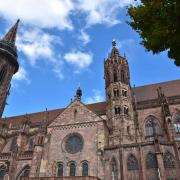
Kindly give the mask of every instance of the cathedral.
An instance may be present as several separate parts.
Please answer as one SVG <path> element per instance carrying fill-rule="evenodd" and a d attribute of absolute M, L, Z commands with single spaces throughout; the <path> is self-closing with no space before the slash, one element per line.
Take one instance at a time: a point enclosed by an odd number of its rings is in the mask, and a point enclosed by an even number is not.
<path fill-rule="evenodd" d="M 128 60 L 120 54 L 115 41 L 112 42 L 112 49 L 108 56 L 104 62 L 104 72 L 106 101 L 87 105 L 81 101 L 82 94 L 82 90 L 78 88 L 72 101 L 65 108 L 5 118 L 2 117 L 10 87 L 12 77 L 19 69 L 17 49 L 15 43 L 19 21 L 18 21 L 0 41 L 0 144 L 0 180 L 180 180 L 180 80 L 171 81 L 143 86 L 137 87 L 131 87 Z"/>

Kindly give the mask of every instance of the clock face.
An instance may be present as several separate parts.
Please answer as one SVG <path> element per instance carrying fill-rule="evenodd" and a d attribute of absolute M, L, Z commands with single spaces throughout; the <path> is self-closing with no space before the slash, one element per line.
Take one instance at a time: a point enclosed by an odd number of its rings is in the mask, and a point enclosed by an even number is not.
<path fill-rule="evenodd" d="M 74 154 L 82 150 L 83 142 L 81 137 L 77 135 L 74 134 L 74 135 L 69 136 L 65 143 L 65 149 L 68 153 L 73 154 Z"/>

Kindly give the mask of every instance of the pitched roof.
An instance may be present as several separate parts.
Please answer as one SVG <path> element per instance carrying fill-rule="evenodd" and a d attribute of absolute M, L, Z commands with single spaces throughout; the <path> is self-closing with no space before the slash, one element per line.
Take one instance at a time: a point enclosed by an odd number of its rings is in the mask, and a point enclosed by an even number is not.
<path fill-rule="evenodd" d="M 45 116 L 46 111 L 42 111 L 42 112 L 33 113 L 26 115 L 12 116 L 14 117 L 3 118 L 2 120 L 7 122 L 8 123 L 12 123 L 12 125 L 20 125 L 27 117 L 28 115 L 30 119 L 33 124 L 33 125 L 40 124 L 43 120 Z M 106 109 L 106 102 L 99 102 L 101 103 L 96 103 L 87 105 L 87 109 L 88 108 L 93 111 L 97 113 L 98 114 L 104 114 Z M 64 111 L 64 107 L 63 109 L 49 110 L 48 112 L 48 116 L 49 122 L 53 121 L 54 119 Z"/>
<path fill-rule="evenodd" d="M 132 88 L 132 90 L 136 95 L 137 102 L 155 99 L 157 98 L 157 88 L 161 86 L 164 93 L 167 97 L 170 97 L 180 95 L 180 80 L 173 80 L 175 81 L 171 81 L 160 83 L 148 85 Z M 87 107 L 89 109 L 100 115 L 103 114 L 105 114 L 106 110 L 107 103 L 105 102 L 98 102 L 100 103 L 88 104 Z M 43 120 L 45 115 L 45 111 L 41 112 L 40 112 L 29 114 L 30 115 L 30 119 L 33 125 L 40 124 Z M 25 119 L 25 115 L 21 115 L 17 116 L 4 118 L 2 120 L 16 125 L 21 124 L 21 122 Z M 63 109 L 57 109 L 55 110 L 50 110 L 48 111 L 49 115 L 49 122 L 51 122 L 53 120 L 65 110 Z"/>
<path fill-rule="evenodd" d="M 172 80 L 174 81 L 170 81 L 159 83 L 148 85 L 132 88 L 133 92 L 136 94 L 137 102 L 150 100 L 158 98 L 157 97 L 157 88 L 160 87 L 162 88 L 162 90 L 167 97 L 170 97 L 180 95 L 180 80 Z"/>

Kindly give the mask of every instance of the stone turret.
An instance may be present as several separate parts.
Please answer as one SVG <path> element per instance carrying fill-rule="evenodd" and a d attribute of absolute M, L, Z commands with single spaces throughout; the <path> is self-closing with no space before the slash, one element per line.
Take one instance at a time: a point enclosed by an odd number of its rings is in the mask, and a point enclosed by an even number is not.
<path fill-rule="evenodd" d="M 112 48 L 111 53 L 110 53 L 108 58 L 105 60 L 104 65 L 104 74 L 106 89 L 106 99 L 108 103 L 107 110 L 106 112 L 108 120 L 108 124 L 111 130 L 110 134 L 110 142 L 115 145 L 123 142 L 127 143 L 132 141 L 133 140 L 134 132 L 133 109 L 132 104 L 131 91 L 130 82 L 129 67 L 128 62 L 126 58 L 121 56 L 116 46 L 116 42 L 114 40 L 112 43 Z"/>

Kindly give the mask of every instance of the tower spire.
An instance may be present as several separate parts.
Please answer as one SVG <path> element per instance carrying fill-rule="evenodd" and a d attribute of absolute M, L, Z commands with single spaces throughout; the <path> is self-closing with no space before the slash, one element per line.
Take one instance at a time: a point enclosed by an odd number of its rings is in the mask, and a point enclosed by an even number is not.
<path fill-rule="evenodd" d="M 18 27 L 20 21 L 19 18 L 13 27 L 12 27 L 4 37 L 2 40 L 13 45 L 15 45 L 16 38 Z"/>

